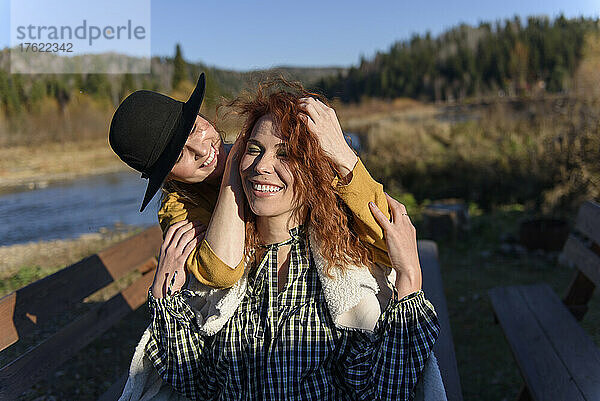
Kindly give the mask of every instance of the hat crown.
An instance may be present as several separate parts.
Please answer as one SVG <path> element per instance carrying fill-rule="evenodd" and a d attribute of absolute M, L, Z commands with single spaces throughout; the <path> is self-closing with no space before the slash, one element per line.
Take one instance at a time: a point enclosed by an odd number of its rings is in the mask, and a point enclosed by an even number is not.
<path fill-rule="evenodd" d="M 172 137 L 172 128 L 180 117 L 184 103 L 155 92 L 144 90 L 139 90 L 129 95 L 119 106 L 115 112 L 111 123 L 109 135 L 109 143 L 114 152 L 129 166 L 143 173 L 148 174 L 152 166 L 161 154 Z"/>

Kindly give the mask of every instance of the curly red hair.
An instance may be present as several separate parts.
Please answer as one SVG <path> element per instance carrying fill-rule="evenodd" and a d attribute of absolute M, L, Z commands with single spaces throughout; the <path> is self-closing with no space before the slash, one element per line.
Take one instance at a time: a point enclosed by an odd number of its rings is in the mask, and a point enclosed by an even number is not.
<path fill-rule="evenodd" d="M 339 176 L 339 172 L 332 161 L 321 148 L 318 138 L 308 130 L 304 121 L 299 115 L 304 112 L 299 108 L 300 99 L 309 96 L 316 97 L 324 101 L 319 95 L 306 91 L 300 84 L 292 83 L 280 79 L 259 85 L 254 95 L 249 98 L 238 98 L 227 105 L 233 108 L 246 119 L 241 134 L 244 147 L 256 123 L 262 117 L 268 114 L 272 117 L 282 136 L 282 140 L 286 145 L 287 161 L 294 179 L 294 187 L 295 197 L 292 215 L 307 216 L 304 225 L 311 228 L 320 246 L 320 252 L 328 264 L 326 272 L 330 274 L 332 266 L 343 270 L 347 264 L 371 267 L 371 254 L 350 228 L 353 222 L 353 217 L 348 208 L 341 199 L 333 183 L 335 176 Z M 246 203 L 246 251 L 247 255 L 260 244 L 255 222 L 255 216 Z"/>

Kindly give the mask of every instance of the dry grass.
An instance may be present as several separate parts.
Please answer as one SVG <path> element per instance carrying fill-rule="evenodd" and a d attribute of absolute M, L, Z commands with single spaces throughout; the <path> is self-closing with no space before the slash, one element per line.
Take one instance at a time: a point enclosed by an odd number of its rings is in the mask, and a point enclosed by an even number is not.
<path fill-rule="evenodd" d="M 23 145 L 36 146 L 40 143 L 82 141 L 106 138 L 114 109 L 108 100 L 97 100 L 86 94 L 77 92 L 72 94 L 68 102 L 62 107 L 55 98 L 47 97 L 43 98 L 28 110 L 24 109 L 0 122 L 0 146 L 14 146 Z"/>
<path fill-rule="evenodd" d="M 337 111 L 345 131 L 360 134 L 364 152 L 363 158 L 371 173 L 393 192 L 412 193 L 419 202 L 429 199 L 457 197 L 472 201 L 490 211 L 495 204 L 522 203 L 532 212 L 568 218 L 585 199 L 600 199 L 600 78 L 600 36 L 587 37 L 585 53 L 574 80 L 574 89 L 567 95 L 537 95 L 533 98 L 489 99 L 485 101 L 449 106 L 425 105 L 403 99 L 394 102 L 372 101 L 359 105 L 339 105 Z"/>
<path fill-rule="evenodd" d="M 0 179 L 0 194 L 22 189 L 32 189 L 44 187 L 54 182 L 68 180 L 83 176 L 128 170 L 128 168 L 111 150 L 108 143 L 108 133 L 112 112 L 111 107 L 82 94 L 74 96 L 62 114 L 55 100 L 44 99 L 35 114 L 13 118 L 9 122 L 2 112 L 0 114 Z M 226 135 L 226 140 L 233 141 L 241 127 L 240 121 L 233 118 L 221 118 L 216 120 L 219 127 Z M 171 94 L 176 98 L 187 100 L 192 88 L 183 88 Z M 214 110 L 203 110 L 211 118 L 215 118 Z"/>
<path fill-rule="evenodd" d="M 526 204 L 529 210 L 550 215 L 569 216 L 584 199 L 600 198 L 600 167 L 597 162 L 600 157 L 600 102 L 568 97 L 517 101 L 472 106 L 464 109 L 426 106 L 391 113 L 376 118 L 369 114 L 342 121 L 344 130 L 360 133 L 364 151 L 363 159 L 373 175 L 393 191 L 413 193 L 420 202 L 426 199 L 457 197 L 475 202 L 488 210 L 495 205 L 517 202 Z"/>
<path fill-rule="evenodd" d="M 109 146 L 106 139 L 98 139 L 75 142 L 57 143 L 42 143 L 34 145 L 23 145 L 0 148 L 0 193 L 22 188 L 32 189 L 46 186 L 53 182 L 66 180 L 88 175 L 105 173 L 129 169 L 112 151 Z"/>
<path fill-rule="evenodd" d="M 357 118 L 364 118 L 366 115 L 374 118 L 384 117 L 394 113 L 415 109 L 424 108 L 424 104 L 416 100 L 408 98 L 400 98 L 392 100 L 386 100 L 371 98 L 367 98 L 357 104 L 345 104 L 338 101 L 332 102 L 331 106 L 336 110 L 338 115 L 342 120 L 347 121 Z"/>
<path fill-rule="evenodd" d="M 575 76 L 574 85 L 574 90 L 578 96 L 590 99 L 600 99 L 600 34 L 596 33 L 597 34 L 590 34 L 585 38 L 584 54 Z"/>

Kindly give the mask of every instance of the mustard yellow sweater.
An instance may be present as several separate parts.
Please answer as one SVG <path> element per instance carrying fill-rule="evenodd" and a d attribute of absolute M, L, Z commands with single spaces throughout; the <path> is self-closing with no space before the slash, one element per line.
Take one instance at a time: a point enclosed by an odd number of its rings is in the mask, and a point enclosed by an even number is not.
<path fill-rule="evenodd" d="M 356 224 L 352 228 L 358 235 L 361 241 L 373 252 L 374 262 L 390 266 L 390 263 L 382 230 L 374 218 L 368 206 L 369 201 L 374 202 L 378 207 L 389 218 L 388 204 L 381 184 L 373 180 L 363 164 L 359 159 L 353 170 L 350 182 L 344 185 L 336 179 L 333 184 L 337 189 L 342 199 L 348 206 L 354 215 Z M 157 214 L 164 235 L 169 226 L 186 218 L 191 221 L 198 221 L 208 225 L 218 197 L 219 187 L 203 184 L 197 184 L 202 186 L 202 191 L 196 200 L 197 205 L 192 205 L 187 202 L 177 193 L 169 193 L 163 199 L 161 207 Z M 235 284 L 241 277 L 243 273 L 243 261 L 233 269 L 220 260 L 210 247 L 205 239 L 190 255 L 186 262 L 186 267 L 202 283 L 215 288 L 227 288 Z"/>

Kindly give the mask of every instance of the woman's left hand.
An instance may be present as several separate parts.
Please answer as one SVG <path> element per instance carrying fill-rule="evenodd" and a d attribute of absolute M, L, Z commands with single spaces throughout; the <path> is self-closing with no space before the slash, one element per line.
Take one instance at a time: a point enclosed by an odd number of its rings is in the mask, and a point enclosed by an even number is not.
<path fill-rule="evenodd" d="M 399 293 L 400 298 L 421 289 L 422 283 L 422 277 L 417 247 L 416 230 L 409 217 L 403 204 L 391 197 L 386 192 L 386 195 L 391 212 L 392 220 L 390 221 L 373 202 L 369 202 L 369 206 L 376 220 L 383 230 L 389 256 L 392 266 L 396 271 L 396 287 Z"/>
<path fill-rule="evenodd" d="M 300 115 L 304 120 L 310 132 L 314 134 L 319 138 L 320 144 L 323 149 L 333 161 L 340 171 L 342 177 L 346 177 L 353 169 L 357 162 L 358 158 L 346 141 L 335 111 L 317 99 L 309 97 L 307 98 L 302 98 L 299 105 L 305 115 Z"/>

